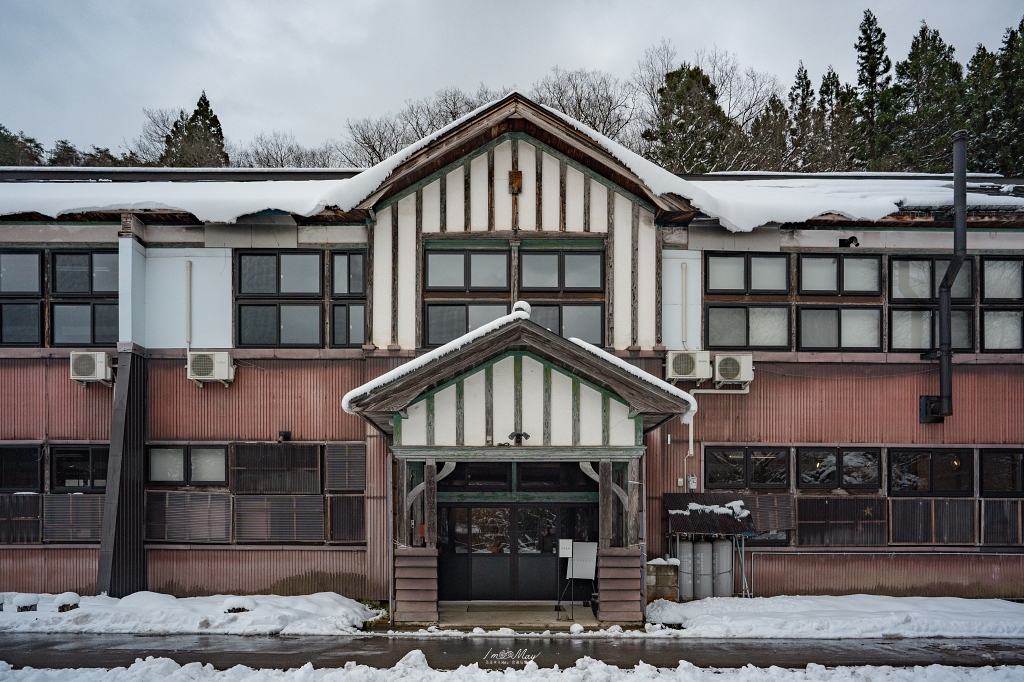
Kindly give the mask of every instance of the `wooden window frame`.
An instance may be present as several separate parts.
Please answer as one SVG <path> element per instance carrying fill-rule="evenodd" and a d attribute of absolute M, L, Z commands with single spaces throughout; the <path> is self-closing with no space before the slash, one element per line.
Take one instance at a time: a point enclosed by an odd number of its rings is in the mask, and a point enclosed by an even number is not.
<path fill-rule="evenodd" d="M 423 292 L 465 293 L 472 292 L 497 293 L 506 293 L 511 291 L 511 249 L 507 248 L 478 248 L 450 249 L 424 248 L 422 253 L 423 263 Z M 503 255 L 505 259 L 505 284 L 501 287 L 474 287 L 471 282 L 472 272 L 472 256 L 477 254 L 488 255 Z M 453 255 L 457 254 L 462 256 L 463 262 L 463 286 L 429 286 L 430 276 L 429 256 L 436 254 Z"/>
<path fill-rule="evenodd" d="M 717 251 L 705 251 L 703 267 L 704 275 L 704 290 L 707 295 L 735 295 L 787 296 L 791 293 L 791 254 L 787 252 L 739 252 Z M 737 289 L 717 290 L 710 287 L 711 270 L 710 265 L 711 259 L 718 257 L 744 257 L 744 286 L 742 290 Z M 784 290 L 752 289 L 752 269 L 751 258 L 774 258 L 785 259 L 786 286 Z"/>
<path fill-rule="evenodd" d="M 540 295 L 557 293 L 562 294 L 603 294 L 607 287 L 606 276 L 605 251 L 590 248 L 584 249 L 520 248 L 520 259 L 519 278 L 518 287 L 520 292 Z M 528 287 L 523 285 L 524 268 L 521 263 L 524 257 L 531 255 L 558 255 L 558 287 Z M 565 287 L 565 255 L 595 255 L 599 257 L 600 287 Z"/>
<path fill-rule="evenodd" d="M 829 352 L 863 352 L 868 353 L 881 352 L 884 346 L 884 331 L 883 327 L 884 319 L 883 305 L 798 305 L 797 309 L 796 324 L 796 347 L 798 351 Z M 858 346 L 842 346 L 842 310 L 877 310 L 879 323 L 877 345 L 868 347 Z M 801 342 L 803 325 L 802 320 L 804 310 L 837 310 L 837 345 L 833 347 L 821 347 L 803 346 Z"/>
<path fill-rule="evenodd" d="M 161 443 L 147 443 L 145 450 L 145 488 L 228 488 L 229 465 L 228 443 Z M 191 448 L 204 449 L 222 448 L 224 455 L 224 479 L 220 481 L 206 482 L 208 481 L 196 482 L 191 481 Z M 168 481 L 155 481 L 151 478 L 150 459 L 150 452 L 154 449 L 175 449 L 178 448 L 183 449 L 183 478 L 182 482 Z"/>
<path fill-rule="evenodd" d="M 743 351 L 747 350 L 770 351 L 790 351 L 793 347 L 793 319 L 792 308 L 789 303 L 763 303 L 705 302 L 704 311 L 704 347 L 709 350 L 720 351 Z M 787 312 L 787 329 L 788 343 L 783 346 L 750 346 L 749 341 L 750 330 L 749 323 L 749 308 L 784 308 Z M 714 308 L 744 308 L 746 321 L 744 335 L 746 344 L 739 346 L 719 346 L 710 344 L 710 311 Z"/>

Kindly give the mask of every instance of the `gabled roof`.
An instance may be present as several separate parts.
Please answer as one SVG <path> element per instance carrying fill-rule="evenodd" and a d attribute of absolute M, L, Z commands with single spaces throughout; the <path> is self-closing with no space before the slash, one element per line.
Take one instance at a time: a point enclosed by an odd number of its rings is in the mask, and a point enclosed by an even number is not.
<path fill-rule="evenodd" d="M 394 414 L 402 411 L 419 396 L 471 371 L 500 355 L 512 351 L 527 351 L 626 400 L 632 411 L 641 415 L 645 434 L 677 415 L 689 420 L 696 411 L 696 402 L 685 392 L 594 346 L 577 339 L 565 339 L 529 320 L 529 305 L 518 302 L 513 312 L 413 360 L 351 391 L 343 397 L 342 405 L 346 412 L 361 416 L 382 432 L 392 434 L 391 420 Z"/>

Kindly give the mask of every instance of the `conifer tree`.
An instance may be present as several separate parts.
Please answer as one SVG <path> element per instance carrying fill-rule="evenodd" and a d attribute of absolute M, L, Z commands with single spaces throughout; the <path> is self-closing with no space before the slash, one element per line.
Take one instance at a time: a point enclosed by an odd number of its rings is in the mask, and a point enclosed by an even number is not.
<path fill-rule="evenodd" d="M 803 170 L 807 169 L 811 161 L 814 131 L 813 126 L 813 117 L 815 105 L 815 93 L 806 69 L 801 59 L 796 75 L 795 82 L 788 95 L 790 121 L 790 142 L 793 157 L 792 162 L 796 170 Z"/>
<path fill-rule="evenodd" d="M 998 146 L 989 149 L 993 170 L 1007 176 L 1024 175 L 1024 17 L 1017 28 L 1008 29 L 996 58 L 996 71 L 994 82 L 993 122 Z"/>
<path fill-rule="evenodd" d="M 165 138 L 164 150 L 159 161 L 160 165 L 178 167 L 223 167 L 229 165 L 229 159 L 225 148 L 223 131 L 218 118 L 214 113 L 204 90 L 191 117 L 182 109 Z"/>
<path fill-rule="evenodd" d="M 979 44 L 967 67 L 967 74 L 964 81 L 963 95 L 960 103 L 961 115 L 971 135 L 968 158 L 970 170 L 985 172 L 996 172 L 995 156 L 1000 144 L 995 121 L 997 93 L 995 87 L 995 78 L 998 71 L 997 54 L 988 50 L 984 45 Z"/>
<path fill-rule="evenodd" d="M 891 61 L 886 54 L 885 40 L 887 34 L 879 27 L 876 17 L 870 10 L 866 10 L 860 26 L 860 35 L 856 43 L 858 72 L 859 116 L 858 124 L 862 145 L 861 154 L 863 163 L 869 167 L 875 166 L 880 156 L 880 147 L 884 147 L 886 140 L 880 140 L 880 128 L 884 121 L 887 111 L 887 93 L 891 80 Z"/>
<path fill-rule="evenodd" d="M 961 124 L 958 108 L 963 79 L 963 69 L 954 56 L 954 48 L 944 42 L 939 33 L 922 22 L 919 32 L 913 39 L 907 59 L 896 64 L 893 91 L 896 113 L 893 130 L 893 150 L 899 157 L 896 163 L 904 170 L 918 172 L 952 172 L 951 135 Z"/>
<path fill-rule="evenodd" d="M 842 84 L 838 75 L 830 65 L 822 80 L 819 90 L 819 101 L 814 113 L 814 126 L 812 152 L 810 163 L 811 170 L 825 172 L 839 172 L 852 170 L 854 166 L 853 149 L 857 95 L 855 88 L 849 84 Z"/>
<path fill-rule="evenodd" d="M 43 146 L 34 138 L 26 136 L 24 132 L 14 133 L 0 123 L 0 166 L 33 166 L 43 164 Z"/>
<path fill-rule="evenodd" d="M 747 136 L 746 148 L 743 160 L 743 169 L 748 170 L 777 171 L 789 170 L 791 165 L 790 132 L 791 119 L 790 114 L 782 100 L 778 96 L 773 94 L 769 98 L 763 110 L 753 121 Z"/>

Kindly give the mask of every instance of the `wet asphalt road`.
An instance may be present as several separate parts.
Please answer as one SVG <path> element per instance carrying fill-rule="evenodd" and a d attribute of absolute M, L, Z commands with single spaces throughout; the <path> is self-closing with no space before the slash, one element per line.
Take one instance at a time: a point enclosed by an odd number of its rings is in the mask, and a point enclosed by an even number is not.
<path fill-rule="evenodd" d="M 380 668 L 391 667 L 411 650 L 421 649 L 432 666 L 443 670 L 477 662 L 483 667 L 506 667 L 485 662 L 488 652 L 525 650 L 541 667 L 572 666 L 582 656 L 597 657 L 614 666 L 629 668 L 641 661 L 660 667 L 676 667 L 681 658 L 701 667 L 776 666 L 801 669 L 811 662 L 828 666 L 851 665 L 882 665 L 905 666 L 937 664 L 970 666 L 1024 664 L 1024 640 L 986 640 L 914 639 L 892 640 L 686 640 L 628 639 L 622 638 L 586 639 L 523 637 L 448 638 L 444 637 L 248 637 L 224 635 L 174 636 L 25 634 L 0 634 L 0 658 L 16 667 L 61 668 L 128 666 L 138 658 L 150 656 L 171 658 L 180 664 L 200 662 L 223 670 L 240 664 L 255 668 L 293 669 L 311 661 L 317 668 L 340 667 L 349 661 Z"/>

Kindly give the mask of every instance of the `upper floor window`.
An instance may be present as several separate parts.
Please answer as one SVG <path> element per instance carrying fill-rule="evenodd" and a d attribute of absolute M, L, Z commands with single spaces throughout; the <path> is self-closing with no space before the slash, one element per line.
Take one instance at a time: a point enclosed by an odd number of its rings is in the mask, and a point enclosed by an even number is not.
<path fill-rule="evenodd" d="M 939 288 L 950 262 L 948 258 L 922 257 L 896 257 L 890 259 L 890 299 L 894 301 L 907 300 L 930 301 L 937 300 L 939 296 Z M 973 300 L 973 260 L 969 258 L 963 262 L 951 289 L 951 297 L 955 300 Z"/>
<path fill-rule="evenodd" d="M 805 294 L 842 295 L 877 295 L 881 293 L 881 256 L 816 255 L 801 255 L 799 261 L 799 271 L 800 293 Z"/>
<path fill-rule="evenodd" d="M 737 349 L 748 348 L 788 350 L 790 346 L 790 307 L 785 305 L 753 305 L 749 306 L 731 305 L 708 305 L 707 310 L 706 325 L 707 347 L 711 349 Z"/>
<path fill-rule="evenodd" d="M 66 447 L 52 447 L 52 490 L 62 492 L 100 492 L 105 489 L 109 454 L 109 446 L 82 446 Z"/>
<path fill-rule="evenodd" d="M 789 259 L 787 254 L 708 254 L 707 259 L 706 291 L 710 294 L 785 294 L 789 292 Z"/>
<path fill-rule="evenodd" d="M 0 256 L 0 297 L 41 295 L 42 291 L 42 269 L 41 264 L 42 254 L 38 252 L 2 252 Z"/>
<path fill-rule="evenodd" d="M 509 307 L 507 302 L 493 301 L 480 301 L 471 303 L 439 303 L 426 305 L 426 345 L 433 346 L 443 345 L 498 318 L 508 314 Z"/>
<path fill-rule="evenodd" d="M 333 252 L 332 257 L 332 296 L 334 300 L 331 305 L 331 345 L 338 347 L 359 347 L 366 343 L 366 308 L 365 253 L 360 250 L 350 252 Z"/>
<path fill-rule="evenodd" d="M 0 447 L 0 491 L 17 492 L 39 492 L 41 488 L 41 448 L 36 445 L 13 445 Z"/>
<path fill-rule="evenodd" d="M 1021 302 L 1024 298 L 1024 262 L 1020 259 L 985 257 L 983 261 L 982 292 L 982 299 L 986 302 Z"/>
<path fill-rule="evenodd" d="M 892 351 L 926 351 L 939 347 L 938 310 L 934 308 L 891 308 L 890 312 L 889 331 L 889 346 Z M 970 308 L 953 308 L 951 312 L 951 342 L 954 350 L 969 351 L 974 350 L 974 311 Z"/>
<path fill-rule="evenodd" d="M 183 486 L 227 486 L 227 459 L 225 446 L 190 445 L 191 446 L 177 445 L 175 446 L 151 446 L 148 451 L 148 479 L 150 483 Z"/>
<path fill-rule="evenodd" d="M 53 252 L 53 278 L 52 295 L 118 295 L 118 269 L 119 257 L 117 252 Z"/>
<path fill-rule="evenodd" d="M 542 304 L 531 304 L 531 320 L 552 332 L 567 338 L 578 338 L 594 345 L 603 345 L 604 307 L 599 303 L 586 304 L 572 303 Z"/>
<path fill-rule="evenodd" d="M 894 449 L 889 451 L 889 490 L 892 495 L 973 495 L 973 452 L 969 450 L 900 450 Z"/>
<path fill-rule="evenodd" d="M 509 253 L 505 251 L 445 251 L 426 251 L 425 286 L 426 290 L 461 291 L 509 291 Z"/>
<path fill-rule="evenodd" d="M 751 447 L 710 447 L 705 449 L 705 482 L 707 488 L 764 489 L 789 487 L 789 447 L 753 446 Z"/>
<path fill-rule="evenodd" d="M 811 447 L 813 448 L 797 448 L 797 480 L 799 488 L 846 489 L 876 489 L 880 488 L 881 460 L 880 449 L 855 447 L 845 448 Z"/>
<path fill-rule="evenodd" d="M 1000 497 L 1018 497 L 1024 494 L 1024 483 L 1022 479 L 1024 451 L 1017 449 L 987 449 L 981 451 L 981 492 L 983 496 Z"/>
<path fill-rule="evenodd" d="M 237 291 L 239 296 L 247 296 L 316 297 L 321 295 L 323 278 L 323 252 L 286 251 L 288 252 L 241 252 L 238 257 L 238 272 Z"/>
<path fill-rule="evenodd" d="M 319 347 L 324 344 L 323 303 L 314 299 L 322 298 L 324 289 L 323 251 L 246 251 L 238 253 L 236 289 L 238 346 L 243 347 Z"/>
<path fill-rule="evenodd" d="M 527 291 L 581 291 L 599 292 L 604 290 L 603 254 L 598 252 L 554 251 L 533 251 L 525 250 L 520 253 L 520 289 Z"/>

